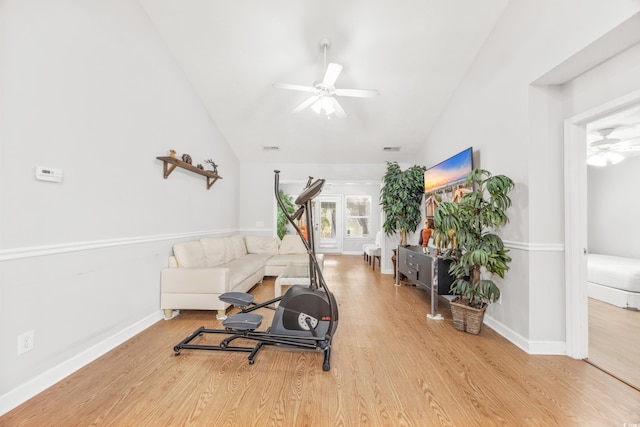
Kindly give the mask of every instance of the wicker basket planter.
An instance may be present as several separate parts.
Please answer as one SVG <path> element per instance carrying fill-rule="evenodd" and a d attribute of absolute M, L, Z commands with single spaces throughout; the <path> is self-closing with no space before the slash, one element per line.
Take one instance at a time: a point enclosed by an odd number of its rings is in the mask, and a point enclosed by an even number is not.
<path fill-rule="evenodd" d="M 458 297 L 451 301 L 450 305 L 453 319 L 453 324 L 455 329 L 465 332 L 477 335 L 480 331 L 487 306 L 487 303 L 480 309 L 472 307 L 461 301 L 459 297 Z"/>

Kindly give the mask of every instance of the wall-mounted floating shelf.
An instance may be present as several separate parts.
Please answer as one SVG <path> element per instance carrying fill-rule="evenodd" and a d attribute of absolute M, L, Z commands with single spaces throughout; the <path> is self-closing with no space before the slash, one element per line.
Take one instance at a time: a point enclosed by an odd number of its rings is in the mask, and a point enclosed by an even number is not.
<path fill-rule="evenodd" d="M 206 171 L 198 168 L 190 164 L 173 157 L 163 157 L 161 156 L 156 159 L 163 161 L 163 176 L 166 180 L 170 174 L 178 167 L 188 170 L 195 173 L 206 177 L 207 181 L 207 189 L 210 189 L 213 184 L 219 179 L 222 179 L 222 177 L 211 171 Z"/>

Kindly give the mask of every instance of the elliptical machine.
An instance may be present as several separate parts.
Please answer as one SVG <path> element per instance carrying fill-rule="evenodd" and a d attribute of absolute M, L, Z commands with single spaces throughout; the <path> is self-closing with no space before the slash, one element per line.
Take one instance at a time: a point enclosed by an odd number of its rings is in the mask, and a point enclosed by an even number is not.
<path fill-rule="evenodd" d="M 249 364 L 254 364 L 256 355 L 264 345 L 272 345 L 313 350 L 320 350 L 324 351 L 323 371 L 330 371 L 331 340 L 338 326 L 338 308 L 335 298 L 327 286 L 315 254 L 313 227 L 312 201 L 321 191 L 326 180 L 309 178 L 304 190 L 295 200 L 295 204 L 301 206 L 292 215 L 288 213 L 280 197 L 279 184 L 279 171 L 275 170 L 275 197 L 280 208 L 301 239 L 307 251 L 309 259 L 309 286 L 299 285 L 292 285 L 284 295 L 259 304 L 254 302 L 254 295 L 241 292 L 228 292 L 219 296 L 220 300 L 240 308 L 240 313 L 230 316 L 222 322 L 224 329 L 207 329 L 203 325 L 174 347 L 174 352 L 177 357 L 183 349 L 201 350 L 249 352 L 248 360 Z M 222 334 L 229 335 L 216 345 L 190 344 L 194 339 L 204 334 Z M 276 310 L 271 325 L 266 331 L 255 331 L 262 324 L 263 316 L 252 312 L 262 308 Z M 239 338 L 257 341 L 255 346 L 236 346 L 231 343 Z M 307 239 L 295 222 L 304 214 L 307 226 Z M 273 305 L 278 302 L 277 308 Z"/>

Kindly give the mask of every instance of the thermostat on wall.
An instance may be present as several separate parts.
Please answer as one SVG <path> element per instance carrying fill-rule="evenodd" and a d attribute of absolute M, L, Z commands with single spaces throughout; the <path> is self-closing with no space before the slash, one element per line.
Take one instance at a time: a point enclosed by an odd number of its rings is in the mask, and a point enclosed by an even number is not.
<path fill-rule="evenodd" d="M 50 168 L 46 167 L 38 166 L 37 165 L 35 173 L 36 179 L 43 181 L 60 182 L 62 181 L 63 174 L 61 169 Z"/>

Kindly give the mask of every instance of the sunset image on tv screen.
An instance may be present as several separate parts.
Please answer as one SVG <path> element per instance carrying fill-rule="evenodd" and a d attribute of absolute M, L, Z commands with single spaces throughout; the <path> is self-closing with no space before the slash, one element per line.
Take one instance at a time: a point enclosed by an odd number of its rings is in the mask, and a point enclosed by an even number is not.
<path fill-rule="evenodd" d="M 465 150 L 429 169 L 424 173 L 425 189 L 425 193 L 429 193 L 458 184 L 464 181 L 467 176 L 472 170 L 472 147 Z"/>

